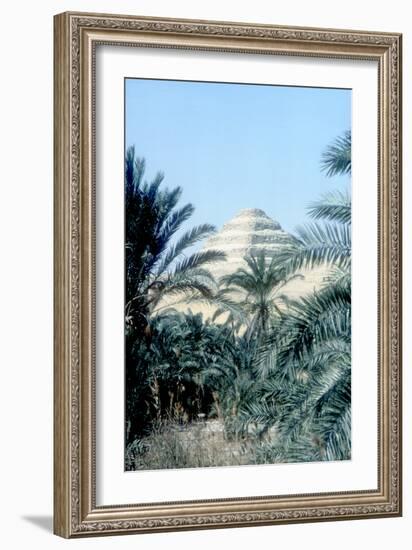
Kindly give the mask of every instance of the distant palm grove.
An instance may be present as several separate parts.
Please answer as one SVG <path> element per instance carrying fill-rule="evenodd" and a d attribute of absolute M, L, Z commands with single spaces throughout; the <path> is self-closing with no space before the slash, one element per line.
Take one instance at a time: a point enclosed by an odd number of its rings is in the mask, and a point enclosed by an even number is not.
<path fill-rule="evenodd" d="M 202 249 L 199 245 L 217 231 L 208 223 L 190 227 L 193 204 L 181 204 L 181 188 L 167 189 L 159 172 L 152 182 L 145 181 L 145 162 L 131 146 L 126 152 L 125 167 L 125 470 L 131 470 L 341 460 L 351 458 L 351 199 L 349 193 L 329 192 L 307 207 L 311 222 L 298 229 L 289 243 L 270 256 L 265 249 L 245 254 L 243 267 L 218 278 L 213 275 L 213 266 L 227 261 L 227 252 L 209 247 Z M 328 177 L 351 173 L 351 135 L 348 131 L 326 147 L 321 159 L 321 168 Z M 325 265 L 325 275 L 317 289 L 293 299 L 282 292 L 285 287 L 312 270 Z"/>

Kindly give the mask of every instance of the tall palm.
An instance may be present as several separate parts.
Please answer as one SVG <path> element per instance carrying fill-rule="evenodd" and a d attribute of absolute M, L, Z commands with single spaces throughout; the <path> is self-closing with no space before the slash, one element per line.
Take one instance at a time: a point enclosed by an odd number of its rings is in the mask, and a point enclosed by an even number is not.
<path fill-rule="evenodd" d="M 144 181 L 145 165 L 144 159 L 136 158 L 134 146 L 127 150 L 125 161 L 125 316 L 126 338 L 125 346 L 126 360 L 126 432 L 128 440 L 133 440 L 147 424 L 147 417 L 141 412 L 146 409 L 147 393 L 147 382 L 150 377 L 149 366 L 151 318 L 156 307 L 165 296 L 190 294 L 192 298 L 213 296 L 216 283 L 207 268 L 208 263 L 225 260 L 225 254 L 214 250 L 187 254 L 188 248 L 216 231 L 214 226 L 207 224 L 199 225 L 186 232 L 174 243 L 173 240 L 181 227 L 192 215 L 194 208 L 190 203 L 179 208 L 178 204 L 182 191 L 180 187 L 169 189 L 160 187 L 165 176 L 159 172 L 150 183 Z"/>
<path fill-rule="evenodd" d="M 182 191 L 179 186 L 171 190 L 159 188 L 165 176 L 159 172 L 151 183 L 144 182 L 145 164 L 144 159 L 135 158 L 135 149 L 131 146 L 127 151 L 125 160 L 126 260 L 126 325 L 146 326 L 148 318 L 163 297 L 170 294 L 181 295 L 189 292 L 202 296 L 211 297 L 215 283 L 212 276 L 206 267 L 209 263 L 225 260 L 225 253 L 216 250 L 186 254 L 188 248 L 216 231 L 215 227 L 209 224 L 202 224 L 187 231 L 172 245 L 172 241 L 177 232 L 193 213 L 194 209 L 193 205 L 187 204 L 182 207 L 177 207 Z"/>
<path fill-rule="evenodd" d="M 288 311 L 283 313 L 276 332 L 272 332 L 261 347 L 257 363 L 266 363 L 275 355 L 275 368 L 267 369 L 268 375 L 262 381 L 252 406 L 242 412 L 245 422 L 258 422 L 278 426 L 280 444 L 269 450 L 273 460 L 296 460 L 330 460 L 350 457 L 350 442 L 351 330 L 351 300 L 350 281 L 341 278 L 316 292 L 289 305 Z"/>
<path fill-rule="evenodd" d="M 263 449 L 263 461 L 346 459 L 350 457 L 351 373 L 351 288 L 350 273 L 351 251 L 351 202 L 348 194 L 330 193 L 309 207 L 309 212 L 315 222 L 298 231 L 298 241 L 282 252 L 282 263 L 287 273 L 294 273 L 302 268 L 328 263 L 333 269 L 322 288 L 308 296 L 289 304 L 287 312 L 282 312 L 276 331 L 271 331 L 261 347 L 257 363 L 268 375 L 257 389 L 257 399 L 241 412 L 245 422 L 258 422 L 277 426 L 279 433 L 277 442 Z M 347 133 L 328 148 L 323 157 L 323 165 L 329 175 L 351 173 L 350 155 L 343 163 L 343 152 L 350 144 L 350 134 Z M 263 369 L 262 365 L 269 364 L 269 368 Z"/>
<path fill-rule="evenodd" d="M 290 273 L 305 267 L 309 268 L 326 263 L 332 265 L 336 268 L 349 272 L 351 263 L 351 198 L 348 192 L 335 191 L 324 194 L 321 199 L 311 204 L 308 209 L 309 214 L 315 221 L 297 229 L 297 239 L 294 244 L 287 249 L 283 257 L 285 267 Z M 343 135 L 337 137 L 325 150 L 321 159 L 321 168 L 328 177 L 339 175 L 351 175 L 351 131 L 347 130 Z"/>
<path fill-rule="evenodd" d="M 281 290 L 291 279 L 300 275 L 287 275 L 286 270 L 280 265 L 276 255 L 271 258 L 267 256 L 265 249 L 243 257 L 247 267 L 240 268 L 234 273 L 221 278 L 220 283 L 226 293 L 242 296 L 239 305 L 248 319 L 248 334 L 265 334 L 272 325 L 275 316 L 280 313 L 280 307 L 284 300 Z"/>

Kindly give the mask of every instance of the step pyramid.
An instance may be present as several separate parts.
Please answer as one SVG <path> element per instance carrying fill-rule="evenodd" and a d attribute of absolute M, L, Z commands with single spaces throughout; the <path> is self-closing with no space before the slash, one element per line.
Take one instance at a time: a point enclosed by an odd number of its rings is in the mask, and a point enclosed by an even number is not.
<path fill-rule="evenodd" d="M 223 226 L 221 230 L 206 241 L 202 249 L 203 251 L 212 250 L 220 250 L 226 253 L 227 261 L 208 266 L 209 271 L 218 279 L 222 276 L 235 272 L 238 268 L 245 267 L 244 256 L 264 251 L 267 258 L 270 259 L 283 248 L 293 244 L 294 238 L 281 228 L 280 224 L 268 216 L 262 209 L 251 208 L 242 210 Z"/>
<path fill-rule="evenodd" d="M 267 259 L 269 260 L 284 248 L 292 245 L 295 241 L 295 237 L 283 229 L 278 221 L 272 219 L 260 208 L 249 208 L 241 210 L 218 231 L 205 242 L 201 250 L 219 250 L 225 252 L 227 260 L 207 265 L 206 267 L 212 274 L 217 282 L 223 276 L 233 274 L 237 269 L 247 267 L 244 256 L 264 251 Z M 300 271 L 300 277 L 293 280 L 283 287 L 281 292 L 290 299 L 297 299 L 319 288 L 330 270 L 327 266 L 321 266 L 313 269 Z M 163 310 L 166 305 L 174 308 L 178 311 L 186 311 L 190 310 L 195 313 L 201 312 L 205 318 L 210 318 L 215 311 L 215 307 L 202 303 L 193 302 L 189 305 L 176 297 L 166 299 L 160 304 Z"/>

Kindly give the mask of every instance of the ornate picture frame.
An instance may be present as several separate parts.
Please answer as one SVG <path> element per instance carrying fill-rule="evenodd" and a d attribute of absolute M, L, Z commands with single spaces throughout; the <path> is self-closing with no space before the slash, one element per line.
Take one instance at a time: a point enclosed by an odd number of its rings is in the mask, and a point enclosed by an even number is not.
<path fill-rule="evenodd" d="M 55 16 L 54 27 L 54 156 L 54 343 L 54 533 L 67 538 L 97 535 L 153 532 L 381 517 L 401 516 L 401 244 L 401 34 L 391 33 L 288 27 L 226 22 L 184 20 L 69 12 Z M 377 304 L 378 348 L 376 354 L 377 391 L 377 487 L 339 491 L 210 498 L 141 502 L 137 493 L 135 503 L 100 504 L 96 497 L 98 481 L 95 464 L 100 450 L 96 443 L 96 420 L 99 413 L 96 406 L 96 346 L 96 242 L 100 241 L 96 227 L 96 195 L 99 191 L 96 175 L 96 47 L 106 46 L 135 49 L 142 47 L 178 51 L 233 53 L 243 56 L 265 55 L 318 60 L 371 61 L 377 65 L 376 95 L 378 104 L 376 145 L 377 157 L 377 269 L 378 291 Z"/>

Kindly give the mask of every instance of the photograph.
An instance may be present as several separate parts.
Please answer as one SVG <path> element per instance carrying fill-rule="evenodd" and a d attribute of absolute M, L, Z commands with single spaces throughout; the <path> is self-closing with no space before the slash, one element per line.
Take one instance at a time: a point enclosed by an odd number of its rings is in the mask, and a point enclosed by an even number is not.
<path fill-rule="evenodd" d="M 351 169 L 352 91 L 348 88 L 307 87 L 266 84 L 134 78 L 124 77 L 124 348 L 125 352 L 124 471 L 259 465 L 351 460 L 351 253 Z"/>

